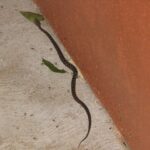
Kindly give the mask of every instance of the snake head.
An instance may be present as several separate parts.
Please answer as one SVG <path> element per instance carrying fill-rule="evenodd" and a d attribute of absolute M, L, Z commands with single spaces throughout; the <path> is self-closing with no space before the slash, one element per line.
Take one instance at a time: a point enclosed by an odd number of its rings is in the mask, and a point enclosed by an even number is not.
<path fill-rule="evenodd" d="M 35 13 L 27 11 L 20 11 L 21 14 L 27 19 L 33 23 L 37 25 L 41 24 L 39 23 L 44 20 L 44 17 L 40 14 Z"/>

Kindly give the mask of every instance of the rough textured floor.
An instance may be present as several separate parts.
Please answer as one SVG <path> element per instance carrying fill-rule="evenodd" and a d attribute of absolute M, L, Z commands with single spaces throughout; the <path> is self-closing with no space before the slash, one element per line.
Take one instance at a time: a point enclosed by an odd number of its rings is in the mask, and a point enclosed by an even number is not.
<path fill-rule="evenodd" d="M 70 88 L 71 72 L 63 66 L 50 42 L 35 26 L 20 15 L 19 10 L 24 10 L 38 12 L 38 10 L 31 0 L 0 0 L 0 150 L 76 150 L 81 139 L 85 136 L 87 129 L 87 118 L 85 112 L 73 99 L 71 95 Z M 113 124 L 111 119 L 92 92 L 83 78 L 79 77 L 77 84 L 78 93 L 80 98 L 83 99 L 90 109 L 92 114 L 93 120 L 92 130 L 88 139 L 84 142 L 80 148 L 82 150 L 123 150 L 127 149 L 123 142 L 124 142 Z M 56 64 L 59 68 L 63 68 L 67 70 L 67 74 L 57 74 L 52 72 L 46 67 L 40 64 L 43 57 Z M 44 27 L 51 31 L 46 23 L 43 23 Z M 70 59 L 65 50 L 66 56 Z"/>

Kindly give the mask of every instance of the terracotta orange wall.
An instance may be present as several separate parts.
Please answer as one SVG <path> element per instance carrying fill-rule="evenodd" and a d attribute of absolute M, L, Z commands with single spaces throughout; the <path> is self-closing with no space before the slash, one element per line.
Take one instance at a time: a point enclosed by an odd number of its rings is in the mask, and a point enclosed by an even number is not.
<path fill-rule="evenodd" d="M 113 118 L 115 122 L 133 150 L 150 150 L 150 0 L 144 0 L 88 0 L 84 1 L 82 0 L 35 0 L 45 15 L 63 43 L 81 70 L 95 92 L 107 109 Z"/>

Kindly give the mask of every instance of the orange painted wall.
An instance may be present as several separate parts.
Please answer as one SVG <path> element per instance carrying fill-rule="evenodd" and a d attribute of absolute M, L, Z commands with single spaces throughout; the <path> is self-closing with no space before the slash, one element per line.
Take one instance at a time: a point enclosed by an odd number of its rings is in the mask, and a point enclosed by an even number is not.
<path fill-rule="evenodd" d="M 127 140 L 133 150 L 150 150 L 150 1 L 148 0 L 121 0 L 85 0 L 87 1 L 79 0 L 35 0 L 45 15 L 63 43 L 77 64 L 95 92 L 107 109 L 113 118 L 116 124 Z"/>

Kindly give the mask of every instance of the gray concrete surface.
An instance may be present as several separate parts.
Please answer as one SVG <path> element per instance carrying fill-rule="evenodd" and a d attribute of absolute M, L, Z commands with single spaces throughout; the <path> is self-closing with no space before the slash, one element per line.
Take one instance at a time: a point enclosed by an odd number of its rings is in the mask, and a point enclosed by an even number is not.
<path fill-rule="evenodd" d="M 35 5 L 31 0 L 0 0 L 0 150 L 76 150 L 80 140 L 83 138 L 87 130 L 87 118 L 84 111 L 73 99 L 70 92 L 70 86 L 71 72 L 62 65 L 53 47 L 49 41 L 35 26 L 20 15 L 19 10 L 39 12 L 39 11 Z M 77 84 L 78 93 L 81 99 L 83 99 L 90 109 L 93 117 L 93 126 L 89 137 L 80 147 L 81 150 L 123 150 L 127 149 L 124 145 L 123 140 L 113 123 L 110 117 L 94 95 L 89 86 L 83 78 L 79 77 Z M 68 73 L 64 74 L 57 74 L 52 72 L 46 67 L 41 65 L 41 58 L 45 58 L 56 64 L 61 68 L 66 69 Z M 46 22 L 42 25 L 50 31 L 52 32 Z M 65 55 L 70 59 L 65 50 L 64 51 Z"/>

